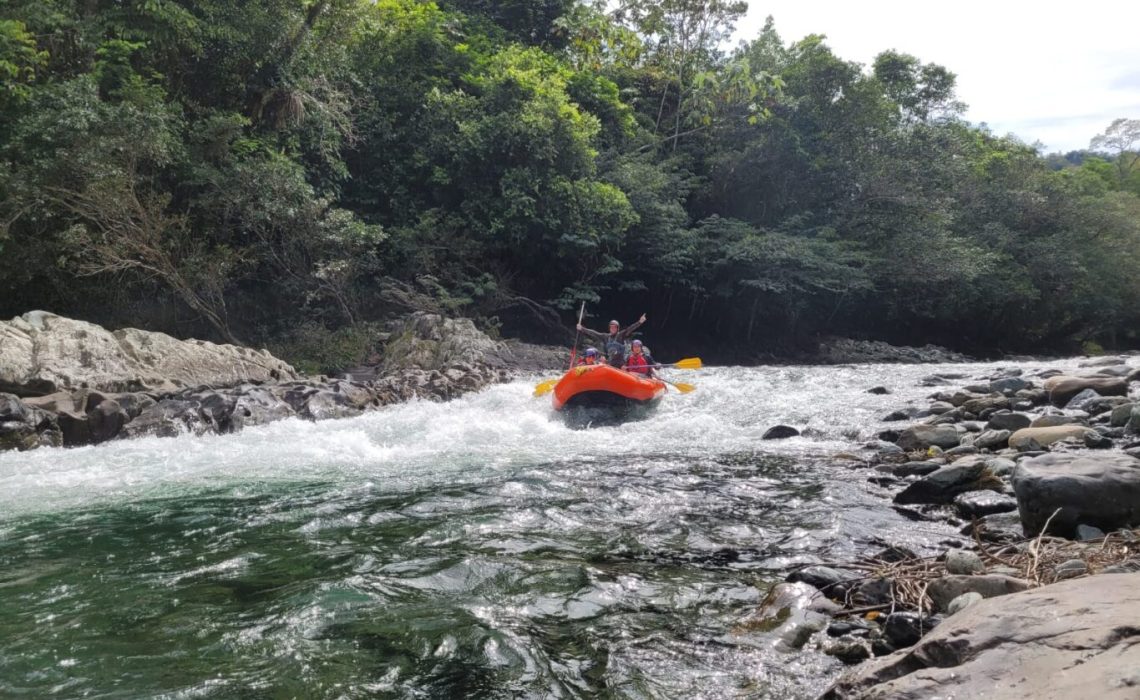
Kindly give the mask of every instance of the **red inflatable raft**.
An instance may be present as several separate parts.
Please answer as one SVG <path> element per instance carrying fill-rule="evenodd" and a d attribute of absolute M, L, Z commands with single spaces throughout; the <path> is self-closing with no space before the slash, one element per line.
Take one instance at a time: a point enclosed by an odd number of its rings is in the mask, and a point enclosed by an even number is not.
<path fill-rule="evenodd" d="M 667 385 L 659 380 L 628 372 L 606 365 L 578 366 L 567 372 L 555 386 L 553 392 L 553 406 L 555 410 L 572 407 L 646 406 L 655 403 L 666 393 Z"/>

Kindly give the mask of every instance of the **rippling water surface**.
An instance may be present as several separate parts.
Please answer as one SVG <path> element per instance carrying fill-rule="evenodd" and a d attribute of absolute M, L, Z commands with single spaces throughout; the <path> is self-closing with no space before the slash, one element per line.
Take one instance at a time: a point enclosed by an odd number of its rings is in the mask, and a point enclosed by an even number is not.
<path fill-rule="evenodd" d="M 914 526 L 885 507 L 881 490 L 826 457 L 882 429 L 877 416 L 931 392 L 917 380 L 937 370 L 983 375 L 992 365 L 714 369 L 684 375 L 699 391 L 667 398 L 651 421 L 572 431 L 531 395 L 532 381 L 502 385 L 448 404 L 412 403 L 353 419 L 318 423 L 284 422 L 229 436 L 138 440 L 88 448 L 0 454 L 0 696 L 227 698 L 480 697 L 813 697 L 839 672 L 838 663 L 813 648 L 786 652 L 775 633 L 740 625 L 757 609 L 766 588 L 796 563 L 849 557 L 880 538 L 923 546 L 946 536 L 932 525 Z M 808 429 L 804 438 L 761 443 L 762 432 L 778 422 Z M 864 393 L 878 383 L 896 390 L 890 397 Z"/>

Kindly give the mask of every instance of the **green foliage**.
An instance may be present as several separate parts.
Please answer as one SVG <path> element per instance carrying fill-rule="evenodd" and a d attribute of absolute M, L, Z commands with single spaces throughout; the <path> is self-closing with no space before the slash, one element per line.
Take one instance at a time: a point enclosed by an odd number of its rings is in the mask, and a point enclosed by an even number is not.
<path fill-rule="evenodd" d="M 343 369 L 364 364 L 380 347 L 379 340 L 382 336 L 382 329 L 378 324 L 364 323 L 330 329 L 316 321 L 305 321 L 274 340 L 266 347 L 270 352 L 289 363 L 300 372 L 307 374 L 332 374 Z"/>
<path fill-rule="evenodd" d="M 572 309 L 584 300 L 626 318 L 648 310 L 655 330 L 675 340 L 788 347 L 825 331 L 1008 350 L 1134 339 L 1140 316 L 1140 171 L 1136 120 L 1117 119 L 1083 152 L 1041 158 L 1031 147 L 963 123 L 952 71 L 896 51 L 882 52 L 869 68 L 836 55 L 819 34 L 785 43 L 770 20 L 752 41 L 726 48 L 745 3 L 723 0 L 559 0 L 492 2 L 481 0 L 141 0 L 83 3 L 61 0 L 12 0 L 0 16 L 0 310 L 12 315 L 32 307 L 142 323 L 157 316 L 177 330 L 259 342 L 281 337 L 280 352 L 311 370 L 357 362 L 371 323 L 416 307 L 518 324 L 508 313 L 529 308 L 533 326 L 549 331 L 551 309 Z"/>

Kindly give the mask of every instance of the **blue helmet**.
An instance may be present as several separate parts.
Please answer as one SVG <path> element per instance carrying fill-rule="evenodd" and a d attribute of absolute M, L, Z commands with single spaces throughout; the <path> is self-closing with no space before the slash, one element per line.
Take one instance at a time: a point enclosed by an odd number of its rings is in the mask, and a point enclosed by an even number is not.
<path fill-rule="evenodd" d="M 590 347 L 585 350 L 584 357 L 596 358 L 599 353 L 597 349 L 593 347 Z"/>

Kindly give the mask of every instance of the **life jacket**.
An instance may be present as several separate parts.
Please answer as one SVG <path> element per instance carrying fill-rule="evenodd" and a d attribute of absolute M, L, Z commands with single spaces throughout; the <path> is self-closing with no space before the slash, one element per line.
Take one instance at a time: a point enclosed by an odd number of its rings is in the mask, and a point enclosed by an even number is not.
<path fill-rule="evenodd" d="M 626 368 L 629 372 L 649 375 L 650 371 L 649 364 L 644 354 L 639 355 L 632 352 L 626 361 Z"/>

